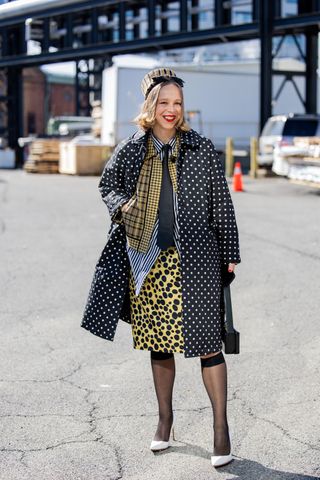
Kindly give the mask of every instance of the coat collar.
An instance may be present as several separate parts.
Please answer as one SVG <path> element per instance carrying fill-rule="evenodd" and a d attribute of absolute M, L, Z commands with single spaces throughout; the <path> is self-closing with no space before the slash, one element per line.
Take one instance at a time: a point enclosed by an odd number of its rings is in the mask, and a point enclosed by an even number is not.
<path fill-rule="evenodd" d="M 198 134 L 195 130 L 191 129 L 189 131 L 185 132 L 181 132 L 181 143 L 192 146 L 197 146 L 200 144 L 201 138 L 200 134 Z M 140 129 L 134 133 L 131 138 L 134 143 L 147 143 L 148 136 L 149 132 L 149 130 L 145 131 L 142 129 Z"/>
<path fill-rule="evenodd" d="M 154 157 L 158 155 L 160 156 L 157 148 L 153 140 L 150 129 L 149 131 L 150 135 L 147 134 L 146 144 L 147 152 L 147 157 L 150 158 Z M 180 132 L 176 133 L 174 145 L 171 152 L 170 159 L 173 162 L 175 162 L 177 158 L 179 153 L 179 149 L 181 141 L 181 137 Z"/>

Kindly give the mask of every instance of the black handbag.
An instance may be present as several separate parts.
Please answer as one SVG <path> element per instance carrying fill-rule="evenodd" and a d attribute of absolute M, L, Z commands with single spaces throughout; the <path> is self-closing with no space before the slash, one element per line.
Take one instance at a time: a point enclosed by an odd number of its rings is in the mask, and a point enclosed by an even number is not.
<path fill-rule="evenodd" d="M 226 354 L 240 354 L 240 333 L 234 328 L 233 323 L 233 318 L 231 298 L 230 283 L 234 280 L 235 276 L 234 272 L 227 272 L 227 266 L 224 266 L 222 270 L 222 280 L 224 295 L 224 299 L 225 313 L 224 322 L 222 330 L 222 341 L 224 345 L 223 349 Z"/>
<path fill-rule="evenodd" d="M 224 352 L 227 354 L 240 354 L 240 333 L 234 328 L 233 323 L 233 317 L 232 310 L 231 297 L 230 286 L 224 287 L 225 312 L 225 322 L 222 331 L 222 339 L 224 346 Z"/>

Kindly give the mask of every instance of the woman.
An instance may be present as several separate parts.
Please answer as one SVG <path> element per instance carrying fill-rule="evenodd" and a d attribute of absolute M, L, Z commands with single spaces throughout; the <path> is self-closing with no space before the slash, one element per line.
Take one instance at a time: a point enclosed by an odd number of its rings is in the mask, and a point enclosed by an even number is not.
<path fill-rule="evenodd" d="M 131 324 L 134 349 L 150 350 L 152 372 L 159 410 L 158 426 L 150 447 L 152 451 L 167 449 L 173 424 L 172 396 L 175 374 L 174 353 L 183 353 L 186 358 L 199 357 L 203 381 L 213 409 L 214 425 L 214 450 L 210 461 L 215 468 L 232 461 L 231 446 L 227 417 L 227 369 L 222 351 L 221 328 L 224 310 L 223 305 L 222 271 L 232 272 L 240 261 L 238 232 L 233 205 L 220 160 L 212 142 L 189 127 L 185 120 L 183 90 L 183 81 L 169 68 L 160 68 L 151 71 L 143 79 L 141 87 L 145 99 L 140 113 L 135 120 L 140 128 L 136 133 L 119 144 L 106 165 L 99 184 L 101 195 L 108 208 L 112 222 L 107 243 L 97 264 L 82 323 L 82 327 L 103 338 L 113 340 L 119 318 Z"/>

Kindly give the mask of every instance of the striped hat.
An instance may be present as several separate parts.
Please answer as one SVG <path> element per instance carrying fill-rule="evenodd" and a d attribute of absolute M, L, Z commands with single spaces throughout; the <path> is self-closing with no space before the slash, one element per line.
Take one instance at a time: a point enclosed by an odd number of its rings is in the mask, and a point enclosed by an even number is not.
<path fill-rule="evenodd" d="M 143 79 L 141 83 L 141 89 L 143 94 L 146 99 L 153 87 L 162 82 L 170 80 L 173 80 L 182 87 L 183 87 L 184 82 L 181 78 L 177 77 L 175 72 L 169 68 L 156 68 L 146 74 Z"/>

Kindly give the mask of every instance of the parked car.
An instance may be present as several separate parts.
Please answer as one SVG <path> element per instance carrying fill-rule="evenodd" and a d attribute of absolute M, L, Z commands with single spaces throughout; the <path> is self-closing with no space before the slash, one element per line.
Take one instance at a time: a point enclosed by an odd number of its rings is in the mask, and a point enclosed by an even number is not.
<path fill-rule="evenodd" d="M 320 115 L 306 114 L 290 114 L 288 115 L 278 115 L 270 117 L 266 123 L 261 133 L 259 140 L 259 145 L 258 164 L 261 166 L 272 166 L 275 156 L 281 147 L 293 145 L 293 137 L 310 137 L 320 135 Z"/>
<path fill-rule="evenodd" d="M 90 133 L 94 122 L 94 120 L 92 117 L 70 116 L 60 116 L 56 117 L 53 117 L 49 119 L 47 127 L 47 134 L 53 136 L 74 136 L 78 134 L 83 134 Z"/>

